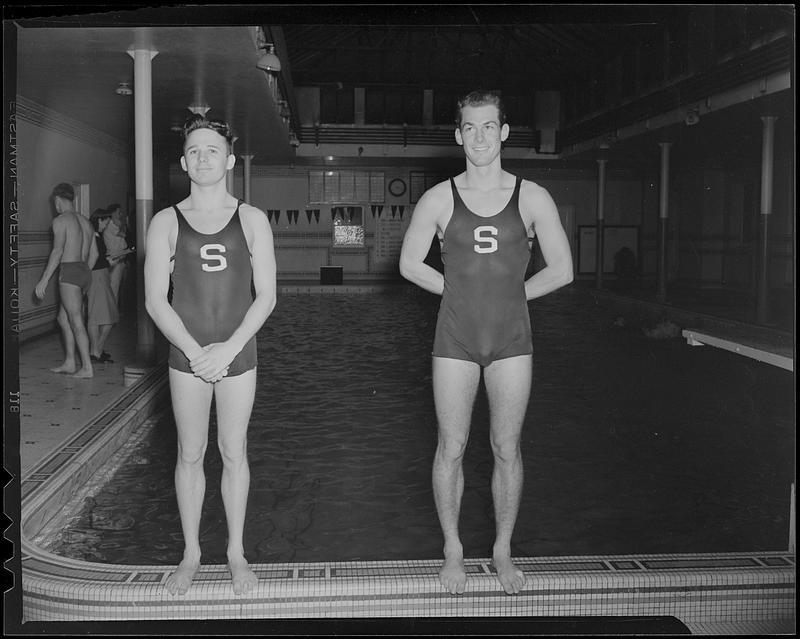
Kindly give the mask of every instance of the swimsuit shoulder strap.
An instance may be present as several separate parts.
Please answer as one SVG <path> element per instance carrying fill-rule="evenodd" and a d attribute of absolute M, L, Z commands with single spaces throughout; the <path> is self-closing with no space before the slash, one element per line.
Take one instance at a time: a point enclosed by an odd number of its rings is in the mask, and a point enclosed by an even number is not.
<path fill-rule="evenodd" d="M 453 214 L 460 208 L 467 208 L 463 201 L 452 177 L 450 179 L 453 201 Z"/>
<path fill-rule="evenodd" d="M 191 228 L 176 203 L 172 208 L 174 209 L 178 223 L 178 229 L 179 235 L 182 230 Z M 171 262 L 175 260 L 175 255 L 173 254 L 170 258 Z"/>

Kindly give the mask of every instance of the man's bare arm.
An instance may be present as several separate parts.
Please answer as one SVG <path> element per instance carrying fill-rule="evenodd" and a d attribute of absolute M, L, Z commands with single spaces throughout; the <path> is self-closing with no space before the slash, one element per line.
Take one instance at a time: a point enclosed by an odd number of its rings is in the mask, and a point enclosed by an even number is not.
<path fill-rule="evenodd" d="M 35 288 L 35 294 L 40 299 L 44 299 L 47 286 L 52 276 L 59 265 L 64 252 L 66 241 L 66 228 L 64 222 L 60 217 L 53 220 L 52 226 L 54 235 L 53 244 L 45 270 Z"/>
<path fill-rule="evenodd" d="M 169 214 L 159 213 L 152 218 L 147 234 L 144 270 L 145 284 L 145 306 L 148 313 L 164 336 L 190 359 L 201 353 L 203 348 L 189 333 L 182 321 L 168 301 L 168 296 L 170 273 L 170 253 L 169 236 L 171 227 Z"/>
<path fill-rule="evenodd" d="M 416 206 L 411 221 L 404 237 L 399 264 L 400 273 L 405 278 L 431 293 L 442 295 L 444 288 L 444 277 L 440 272 L 424 263 L 438 229 L 443 210 L 447 210 L 448 202 L 446 195 L 447 190 L 438 185 L 423 194 Z"/>
<path fill-rule="evenodd" d="M 547 190 L 533 183 L 525 182 L 520 194 L 520 208 L 532 215 L 533 224 L 546 266 L 527 280 L 525 286 L 527 299 L 531 300 L 547 294 L 572 282 L 574 277 L 571 250 L 555 204 Z"/>

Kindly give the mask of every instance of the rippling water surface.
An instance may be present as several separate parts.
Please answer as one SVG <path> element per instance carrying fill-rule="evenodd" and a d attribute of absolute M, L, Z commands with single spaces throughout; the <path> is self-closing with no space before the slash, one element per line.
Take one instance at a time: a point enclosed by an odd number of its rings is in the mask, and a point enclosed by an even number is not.
<path fill-rule="evenodd" d="M 680 338 L 656 340 L 646 337 L 637 325 L 619 329 L 585 292 L 568 289 L 530 303 L 534 330 L 534 387 L 523 434 L 525 486 L 512 549 L 515 556 L 770 550 L 785 550 L 788 544 L 789 487 L 794 473 L 794 394 L 792 373 L 709 347 L 691 348 Z M 245 533 L 246 557 L 252 562 L 325 561 L 440 558 L 442 541 L 430 485 L 436 430 L 429 361 L 439 299 L 407 287 L 384 293 L 343 295 L 283 295 L 259 337 L 259 385 L 249 432 L 251 487 Z M 176 438 L 168 410 L 106 484 L 87 498 L 52 544 L 53 552 L 84 560 L 136 564 L 178 563 L 183 545 L 173 483 Z M 491 555 L 494 530 L 490 484 L 492 464 L 488 438 L 488 410 L 482 388 L 476 404 L 466 460 L 461 525 L 466 556 L 483 557 Z M 200 534 L 205 563 L 225 563 L 226 528 L 219 489 L 221 468 L 213 420 L 206 460 L 207 492 Z"/>

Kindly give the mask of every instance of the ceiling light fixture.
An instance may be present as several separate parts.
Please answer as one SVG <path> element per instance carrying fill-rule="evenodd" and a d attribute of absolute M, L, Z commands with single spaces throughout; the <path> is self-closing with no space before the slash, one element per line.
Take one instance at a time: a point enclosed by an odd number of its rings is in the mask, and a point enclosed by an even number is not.
<path fill-rule="evenodd" d="M 133 91 L 128 82 L 120 82 L 115 90 L 115 94 L 123 96 L 129 96 L 133 94 Z"/>
<path fill-rule="evenodd" d="M 211 107 L 207 105 L 200 105 L 192 104 L 187 107 L 191 112 L 197 115 L 205 116 Z"/>
<path fill-rule="evenodd" d="M 261 47 L 267 50 L 259 59 L 256 65 L 261 70 L 272 73 L 279 73 L 281 70 L 281 64 L 280 60 L 274 52 L 274 46 L 271 42 Z"/>

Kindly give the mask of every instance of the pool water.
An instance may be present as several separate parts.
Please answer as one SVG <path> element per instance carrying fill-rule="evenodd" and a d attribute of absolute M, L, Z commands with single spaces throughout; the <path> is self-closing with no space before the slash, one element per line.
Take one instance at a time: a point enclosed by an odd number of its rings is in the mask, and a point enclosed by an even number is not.
<path fill-rule="evenodd" d="M 516 556 L 784 550 L 788 546 L 789 488 L 794 476 L 794 376 L 784 370 L 716 349 L 689 347 L 682 338 L 651 339 L 635 324 L 622 328 L 583 291 L 569 288 L 530 303 L 534 332 L 534 386 L 523 433 L 525 485 L 511 552 Z M 439 298 L 411 287 L 398 287 L 398 291 L 345 295 L 283 295 L 259 336 L 258 391 L 249 433 L 251 488 L 245 532 L 246 557 L 253 563 L 440 558 L 442 541 L 431 489 L 431 466 L 437 440 L 431 384 L 430 356 Z M 169 410 L 105 484 L 89 497 L 51 544 L 52 552 L 79 559 L 124 564 L 176 564 L 183 546 L 173 482 L 176 438 Z M 494 534 L 487 401 L 480 389 L 464 465 L 465 485 L 461 516 L 462 539 L 467 557 L 490 557 Z M 225 563 L 226 528 L 219 488 L 221 468 L 213 420 L 206 462 L 207 488 L 201 535 L 205 563 Z"/>

